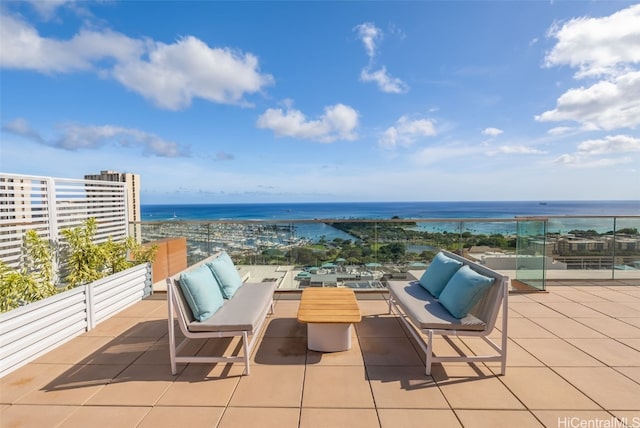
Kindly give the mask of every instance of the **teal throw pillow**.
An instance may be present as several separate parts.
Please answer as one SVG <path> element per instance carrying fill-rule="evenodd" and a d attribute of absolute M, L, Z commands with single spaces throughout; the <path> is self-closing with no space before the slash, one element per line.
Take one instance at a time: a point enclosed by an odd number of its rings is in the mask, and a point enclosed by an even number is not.
<path fill-rule="evenodd" d="M 200 266 L 200 267 L 188 272 L 180 274 L 179 284 L 186 300 L 196 320 L 203 321 L 211 317 L 223 304 L 224 300 L 218 284 L 210 269 L 206 266 Z"/>
<path fill-rule="evenodd" d="M 453 276 L 440 295 L 439 300 L 440 304 L 446 308 L 453 316 L 459 319 L 464 318 L 473 307 L 482 297 L 494 282 L 494 278 L 487 277 L 476 272 L 467 266 L 462 266 Z"/>
<path fill-rule="evenodd" d="M 461 262 L 446 256 L 440 251 L 434 258 L 422 276 L 419 281 L 420 285 L 428 291 L 435 297 L 438 298 L 448 282 L 463 264 Z"/>
<path fill-rule="evenodd" d="M 224 253 L 206 265 L 210 268 L 210 269 L 217 280 L 224 298 L 228 299 L 232 298 L 235 293 L 243 284 L 242 280 L 235 266 L 229 256 L 225 253 Z"/>

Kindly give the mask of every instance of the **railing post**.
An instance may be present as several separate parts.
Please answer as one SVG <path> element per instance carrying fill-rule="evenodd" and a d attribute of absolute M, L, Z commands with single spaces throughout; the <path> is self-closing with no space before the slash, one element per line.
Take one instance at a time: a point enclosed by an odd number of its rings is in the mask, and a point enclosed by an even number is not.
<path fill-rule="evenodd" d="M 92 282 L 84 285 L 85 291 L 85 303 L 87 318 L 87 332 L 95 328 L 95 313 Z"/>

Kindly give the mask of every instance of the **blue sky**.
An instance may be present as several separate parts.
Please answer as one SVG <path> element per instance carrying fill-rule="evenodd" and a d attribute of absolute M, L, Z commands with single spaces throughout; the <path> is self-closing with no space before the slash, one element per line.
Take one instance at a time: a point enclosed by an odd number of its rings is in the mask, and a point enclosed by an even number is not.
<path fill-rule="evenodd" d="M 0 168 L 3 172 L 73 178 L 107 169 L 141 174 L 143 203 L 508 200 L 583 200 L 640 199 L 640 4 L 620 1 L 527 1 L 303 2 L 107 1 L 97 2 L 55 0 L 26 2 L 4 1 L 0 4 Z"/>

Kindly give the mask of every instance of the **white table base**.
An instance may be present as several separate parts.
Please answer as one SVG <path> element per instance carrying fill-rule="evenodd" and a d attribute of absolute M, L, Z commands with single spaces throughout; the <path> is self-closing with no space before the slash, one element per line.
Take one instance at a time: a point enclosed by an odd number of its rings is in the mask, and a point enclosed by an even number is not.
<path fill-rule="evenodd" d="M 321 352 L 333 352 L 349 350 L 351 347 L 351 323 L 307 323 L 308 349 Z"/>

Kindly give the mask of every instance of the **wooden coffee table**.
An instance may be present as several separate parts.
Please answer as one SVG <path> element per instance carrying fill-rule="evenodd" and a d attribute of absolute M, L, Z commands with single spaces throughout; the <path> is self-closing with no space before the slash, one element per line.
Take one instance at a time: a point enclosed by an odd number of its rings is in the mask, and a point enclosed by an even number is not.
<path fill-rule="evenodd" d="M 333 352 L 351 349 L 351 325 L 361 321 L 361 313 L 353 290 L 346 288 L 305 288 L 302 294 L 297 317 L 298 321 L 307 325 L 308 349 L 323 352 Z"/>

